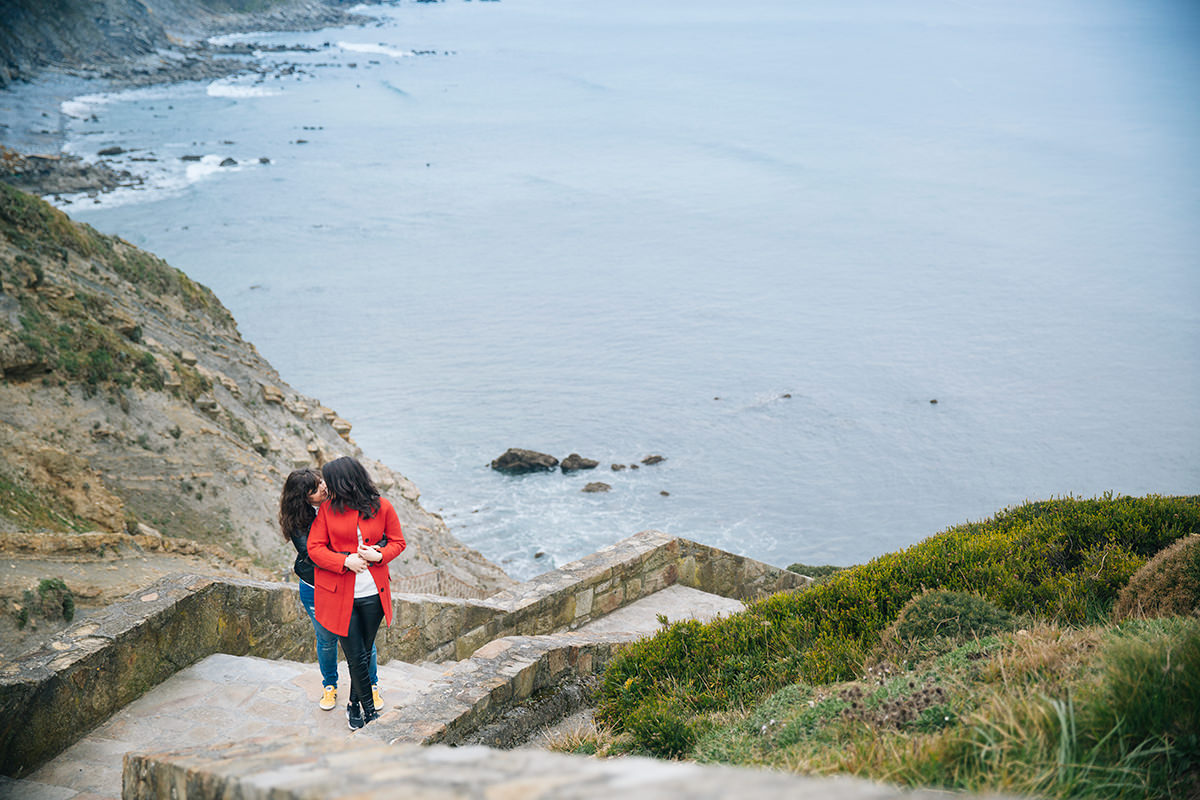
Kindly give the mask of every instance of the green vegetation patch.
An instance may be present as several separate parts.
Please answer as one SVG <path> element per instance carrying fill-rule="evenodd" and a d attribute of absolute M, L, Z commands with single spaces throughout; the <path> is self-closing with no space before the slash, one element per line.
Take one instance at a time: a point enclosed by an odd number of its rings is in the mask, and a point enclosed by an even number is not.
<path fill-rule="evenodd" d="M 800 683 L 786 686 L 747 712 L 709 729 L 685 755 L 706 762 L 768 767 L 812 774 L 845 773 L 902 785 L 1059 798 L 1192 798 L 1200 784 L 1200 619 L 1176 618 L 1088 628 L 1080 635 L 1054 626 L 990 637 L 906 671 L 870 673 L 855 681 L 823 686 Z M 1059 681 L 1050 687 L 1023 666 L 1048 658 L 1056 659 Z"/>
<path fill-rule="evenodd" d="M 631 645 L 607 667 L 599 695 L 598 718 L 620 731 L 642 705 L 675 704 L 685 715 L 734 709 L 758 702 L 766 694 L 791 683 L 823 684 L 854 677 L 879 643 L 881 634 L 913 596 L 928 589 L 980 593 L 988 602 L 1009 613 L 1073 624 L 1105 619 L 1119 590 L 1150 555 L 1187 533 L 1200 530 L 1200 497 L 1105 497 L 1093 499 L 1065 498 L 1027 504 L 1002 512 L 989 520 L 957 526 L 908 548 L 836 574 L 826 582 L 795 593 L 780 594 L 751 605 L 744 612 L 707 623 L 689 621 L 672 624 L 653 637 Z"/>
<path fill-rule="evenodd" d="M 26 488 L 20 482 L 0 473 L 0 514 L 23 530 L 28 531 L 83 532 L 93 527 L 86 521 L 73 515 L 65 515 L 61 512 L 62 502 Z"/>

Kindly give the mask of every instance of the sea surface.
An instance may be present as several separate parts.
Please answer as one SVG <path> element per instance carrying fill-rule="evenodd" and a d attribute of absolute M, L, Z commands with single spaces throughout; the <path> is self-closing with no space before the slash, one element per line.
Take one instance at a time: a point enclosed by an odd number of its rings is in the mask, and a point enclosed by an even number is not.
<path fill-rule="evenodd" d="M 115 160 L 149 177 L 143 188 L 59 203 L 76 218 L 151 250 L 213 289 L 286 381 L 347 417 L 364 452 L 407 474 L 460 538 L 523 579 L 653 527 L 774 563 L 858 563 L 1026 500 L 1071 495 L 1200 493 L 1200 8 L 1189 2 L 1085 0 L 610 0 L 405 2 L 361 9 L 375 20 L 365 27 L 231 37 L 267 45 L 308 45 L 315 51 L 256 54 L 265 75 L 76 97 L 62 104 L 68 150 L 89 158 L 110 145 L 133 151 Z M 504 477 L 487 466 L 510 446 L 600 460 L 594 472 Z M 613 472 L 652 453 L 664 463 Z M 582 493 L 590 480 L 611 484 L 609 493 Z"/>

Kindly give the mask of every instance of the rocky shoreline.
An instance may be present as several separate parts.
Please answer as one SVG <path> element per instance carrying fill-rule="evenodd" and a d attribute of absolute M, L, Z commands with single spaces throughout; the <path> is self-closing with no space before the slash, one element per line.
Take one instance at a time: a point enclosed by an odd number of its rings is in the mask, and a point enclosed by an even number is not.
<path fill-rule="evenodd" d="M 256 52 L 312 52 L 312 47 L 265 47 L 248 43 L 211 43 L 208 38 L 229 33 L 314 30 L 332 26 L 370 23 L 371 18 L 345 10 L 334 0 L 285 0 L 263 11 L 242 13 L 206 11 L 202 1 L 184 7 L 172 0 L 150 0 L 140 9 L 153 11 L 155 24 L 139 19 L 120 2 L 108 4 L 99 19 L 80 19 L 72 26 L 60 20 L 52 27 L 34 7 L 14 9 L 13 18 L 0 24 L 0 101 L 6 110 L 0 131 L 0 181 L 42 197 L 82 193 L 90 196 L 140 184 L 145 177 L 111 166 L 100 153 L 95 162 L 61 153 L 66 137 L 62 101 L 84 94 L 106 93 L 156 84 L 219 79 L 238 74 L 274 71 L 251 59 Z"/>

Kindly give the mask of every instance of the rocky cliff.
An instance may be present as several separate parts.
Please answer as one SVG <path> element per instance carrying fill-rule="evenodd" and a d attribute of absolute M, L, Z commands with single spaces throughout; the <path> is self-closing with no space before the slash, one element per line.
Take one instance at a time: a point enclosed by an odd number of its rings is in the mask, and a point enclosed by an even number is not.
<path fill-rule="evenodd" d="M 398 579 L 437 572 L 443 594 L 467 594 L 498 589 L 512 583 L 500 569 L 452 537 L 441 518 L 420 508 L 417 489 L 403 476 L 365 457 L 349 437 L 351 425 L 330 409 L 291 388 L 239 333 L 235 321 L 212 293 L 157 257 L 72 220 L 37 198 L 0 183 L 0 481 L 0 531 L 34 538 L 56 531 L 157 532 L 214 547 L 284 574 L 295 552 L 282 539 L 275 519 L 282 480 L 292 468 L 318 465 L 345 454 L 359 457 L 397 508 L 410 547 L 392 566 Z"/>

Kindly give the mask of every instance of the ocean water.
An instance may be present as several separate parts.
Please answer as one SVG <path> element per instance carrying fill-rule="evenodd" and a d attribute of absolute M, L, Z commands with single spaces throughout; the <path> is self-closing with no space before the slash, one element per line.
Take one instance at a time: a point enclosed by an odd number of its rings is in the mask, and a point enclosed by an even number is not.
<path fill-rule="evenodd" d="M 857 563 L 1028 499 L 1104 493 L 1200 492 L 1200 27 L 1194 3 L 1051 1 L 641 0 L 450 0 L 366 8 L 368 27 L 239 37 L 264 44 L 306 44 L 316 51 L 256 55 L 267 75 L 85 96 L 64 103 L 69 150 L 91 158 L 101 147 L 126 147 L 125 165 L 150 176 L 146 187 L 63 204 L 74 217 L 149 249 L 213 289 L 287 381 L 350 419 L 363 450 L 410 476 L 461 539 L 523 579 L 646 528 L 657 528 L 774 563 Z M 595 472 L 504 477 L 487 466 L 510 445 L 600 460 Z M 613 472 L 652 453 L 667 457 L 660 465 Z M 610 493 L 582 493 L 587 481 L 611 483 Z"/>

